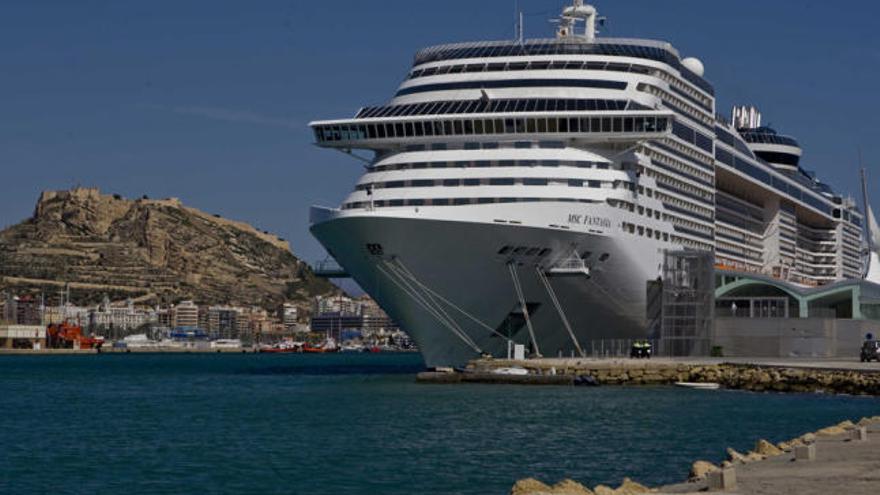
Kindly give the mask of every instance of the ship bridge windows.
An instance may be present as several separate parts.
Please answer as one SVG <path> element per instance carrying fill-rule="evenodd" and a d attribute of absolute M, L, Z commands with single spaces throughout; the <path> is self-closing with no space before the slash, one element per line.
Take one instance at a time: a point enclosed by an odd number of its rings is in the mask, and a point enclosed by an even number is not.
<path fill-rule="evenodd" d="M 421 123 L 424 136 L 455 136 L 513 134 L 582 134 L 595 132 L 600 128 L 602 133 L 665 133 L 669 125 L 669 118 L 664 116 L 604 117 L 595 117 L 578 117 L 578 123 L 574 126 L 568 117 L 533 118 L 481 119 L 479 125 L 475 119 L 430 121 Z M 363 141 L 374 135 L 379 139 L 395 139 L 415 137 L 414 122 L 395 122 L 390 123 L 348 124 L 320 125 L 315 126 L 318 143 Z M 631 131 L 626 131 L 631 122 Z M 624 119 L 631 119 L 628 124 Z"/>
<path fill-rule="evenodd" d="M 425 103 L 407 104 L 372 107 L 364 107 L 356 114 L 355 119 L 403 116 L 453 114 L 492 113 L 510 113 L 556 111 L 602 111 L 645 110 L 649 108 L 634 101 L 622 99 L 561 99 L 545 98 L 539 99 L 496 99 L 487 102 L 481 99 L 473 100 L 454 100 Z"/>

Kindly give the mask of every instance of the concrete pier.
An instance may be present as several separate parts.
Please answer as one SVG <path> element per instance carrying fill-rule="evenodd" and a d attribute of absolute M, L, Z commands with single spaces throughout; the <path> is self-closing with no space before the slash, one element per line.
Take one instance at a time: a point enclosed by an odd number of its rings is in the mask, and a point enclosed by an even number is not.
<path fill-rule="evenodd" d="M 880 484 L 880 457 L 877 453 L 880 448 L 880 415 L 872 418 L 864 418 L 856 424 L 848 421 L 775 445 L 760 441 L 755 450 L 744 455 L 733 452 L 721 467 L 702 461 L 695 462 L 689 480 L 683 483 L 654 488 L 645 486 L 626 478 L 618 489 L 600 486 L 590 489 L 572 480 L 565 480 L 551 486 L 534 479 L 520 480 L 510 493 L 517 495 L 571 495 L 629 495 L 643 493 L 694 495 L 709 493 L 749 495 L 774 495 L 778 494 L 823 495 L 842 493 L 854 495 L 875 495 Z M 865 430 L 865 441 L 850 441 L 851 432 Z"/>
<path fill-rule="evenodd" d="M 484 359 L 472 361 L 462 372 L 448 373 L 427 372 L 418 375 L 417 381 L 424 383 L 469 383 L 569 385 L 583 384 L 600 385 L 666 385 L 678 382 L 717 383 L 724 388 L 758 391 L 843 393 L 858 395 L 880 395 L 880 364 L 853 361 L 829 360 L 776 359 L 768 360 L 680 359 L 656 359 L 646 360 L 624 359 L 553 359 L 506 360 Z M 505 368 L 520 368 L 529 374 L 519 375 L 498 373 Z"/>

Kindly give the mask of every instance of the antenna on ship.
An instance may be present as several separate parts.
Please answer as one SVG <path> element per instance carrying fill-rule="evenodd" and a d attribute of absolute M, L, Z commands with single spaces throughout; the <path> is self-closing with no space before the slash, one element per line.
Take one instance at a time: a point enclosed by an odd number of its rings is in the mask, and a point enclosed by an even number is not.
<path fill-rule="evenodd" d="M 519 6 L 519 1 L 517 0 L 514 2 L 515 18 L 515 34 L 516 40 L 519 44 L 523 44 L 524 40 L 524 22 L 523 13 Z"/>
<path fill-rule="evenodd" d="M 591 42 L 595 40 L 596 34 L 596 26 L 598 18 L 598 13 L 595 7 L 584 3 L 584 0 L 573 0 L 573 5 L 565 8 L 560 17 L 557 33 L 557 38 L 580 37 Z M 585 25 L 582 36 L 576 33 L 576 29 L 578 21 L 583 21 Z"/>
<path fill-rule="evenodd" d="M 868 192 L 866 176 L 866 170 L 863 164 L 863 161 L 861 148 L 858 149 L 859 164 L 861 177 L 863 197 L 863 204 L 865 219 L 865 228 L 869 252 L 873 252 L 876 247 L 873 243 L 872 235 L 869 216 L 870 205 L 868 199 Z"/>

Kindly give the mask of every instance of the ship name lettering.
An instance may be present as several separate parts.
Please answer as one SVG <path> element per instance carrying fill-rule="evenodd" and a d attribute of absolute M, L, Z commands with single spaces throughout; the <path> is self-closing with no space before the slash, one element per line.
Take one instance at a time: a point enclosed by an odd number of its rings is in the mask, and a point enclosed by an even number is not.
<path fill-rule="evenodd" d="M 610 219 L 604 217 L 575 214 L 569 214 L 568 219 L 568 223 L 573 224 L 584 225 L 596 227 L 611 228 L 612 224 Z"/>

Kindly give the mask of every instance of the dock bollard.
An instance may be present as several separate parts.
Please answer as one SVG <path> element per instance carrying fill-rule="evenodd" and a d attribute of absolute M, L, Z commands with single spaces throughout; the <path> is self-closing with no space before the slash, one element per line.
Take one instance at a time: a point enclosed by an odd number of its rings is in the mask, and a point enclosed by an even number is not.
<path fill-rule="evenodd" d="M 795 458 L 796 461 L 814 461 L 816 456 L 816 445 L 811 443 L 812 444 L 796 446 L 794 450 Z"/>
<path fill-rule="evenodd" d="M 867 441 L 867 430 L 864 426 L 862 427 L 857 427 L 853 429 L 849 430 L 849 439 L 852 441 L 862 442 Z"/>
<path fill-rule="evenodd" d="M 708 487 L 710 491 L 715 491 L 719 490 L 724 491 L 736 490 L 736 475 L 734 467 L 726 467 L 713 471 L 708 474 Z"/>

